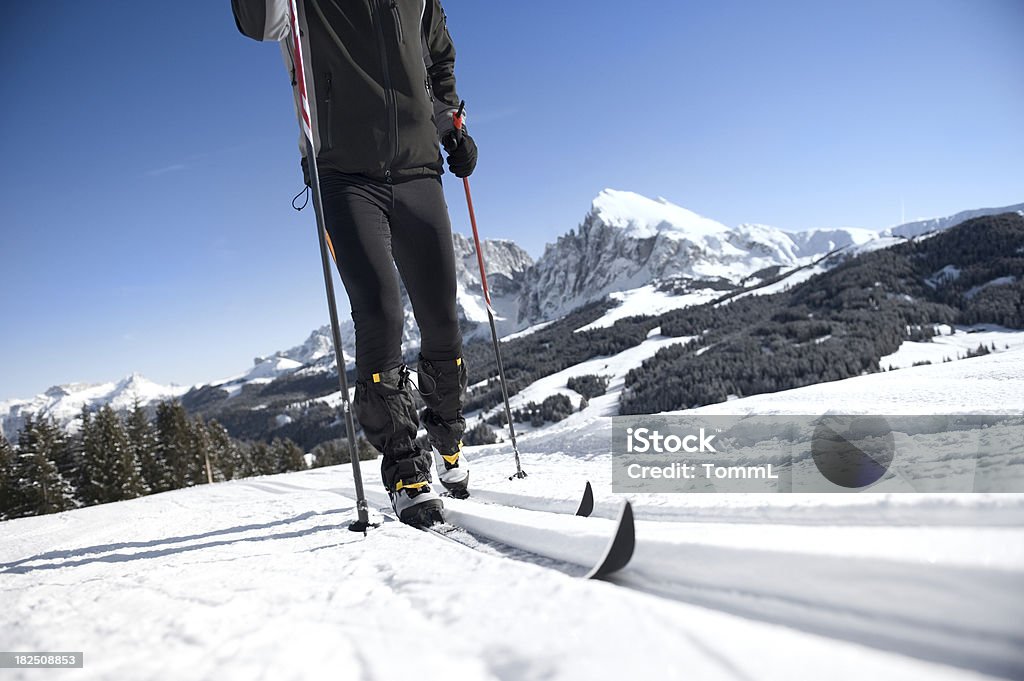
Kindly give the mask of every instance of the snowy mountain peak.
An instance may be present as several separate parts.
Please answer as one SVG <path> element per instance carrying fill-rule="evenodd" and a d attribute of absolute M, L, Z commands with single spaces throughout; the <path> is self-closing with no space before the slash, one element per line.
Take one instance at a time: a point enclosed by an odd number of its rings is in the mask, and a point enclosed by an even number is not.
<path fill-rule="evenodd" d="M 661 235 L 680 238 L 725 234 L 729 229 L 720 223 L 703 217 L 691 211 L 671 203 L 663 198 L 651 199 L 632 192 L 604 188 L 592 202 L 591 216 L 605 225 L 623 230 L 625 236 L 636 239 L 652 238 Z"/>
<path fill-rule="evenodd" d="M 139 373 L 133 372 L 116 383 L 115 390 L 119 392 L 129 392 L 134 390 L 143 391 L 150 386 L 154 384 Z"/>
<path fill-rule="evenodd" d="M 284 359 L 291 360 L 299 364 L 312 364 L 325 357 L 333 357 L 333 344 L 331 327 L 327 324 L 312 331 L 304 343 L 286 350 L 277 352 L 267 357 L 256 357 L 253 361 L 254 367 L 259 367 L 271 360 Z"/>

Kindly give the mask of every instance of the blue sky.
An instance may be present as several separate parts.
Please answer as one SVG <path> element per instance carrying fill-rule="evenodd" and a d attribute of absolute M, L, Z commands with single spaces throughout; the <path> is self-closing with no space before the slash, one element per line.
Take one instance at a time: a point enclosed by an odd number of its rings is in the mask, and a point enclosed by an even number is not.
<path fill-rule="evenodd" d="M 909 219 L 1024 201 L 1024 4 L 1017 0 L 657 2 L 445 0 L 449 24 L 458 49 L 457 76 L 482 157 L 472 183 L 483 235 L 515 239 L 533 254 L 580 222 L 594 196 L 605 186 L 662 197 L 727 224 L 761 222 L 792 230 L 829 226 L 883 228 L 899 221 L 902 203 Z M 11 5 L 0 28 L 0 193 L 0 399 L 29 396 L 60 382 L 114 380 L 136 370 L 159 382 L 197 383 L 244 370 L 255 355 L 295 345 L 327 319 L 312 213 L 292 211 L 289 200 L 300 187 L 295 120 L 277 47 L 246 40 L 235 29 L 228 0 L 143 3 L 125 0 L 66 0 Z M 448 180 L 447 189 L 455 230 L 469 233 L 460 184 Z"/>

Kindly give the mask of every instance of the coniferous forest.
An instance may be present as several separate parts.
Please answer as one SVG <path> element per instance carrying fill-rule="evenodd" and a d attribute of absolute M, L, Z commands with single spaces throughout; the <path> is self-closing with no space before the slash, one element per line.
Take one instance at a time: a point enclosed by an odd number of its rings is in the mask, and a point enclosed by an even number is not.
<path fill-rule="evenodd" d="M 28 417 L 13 444 L 0 435 L 0 520 L 57 512 L 225 480 L 307 469 L 306 452 L 290 439 L 276 438 L 269 442 L 244 442 L 230 436 L 220 423 L 189 416 L 179 402 L 164 402 L 156 406 L 154 418 L 137 402 L 129 412 L 120 415 L 107 405 L 93 412 L 83 410 L 70 434 L 48 417 Z M 316 467 L 349 462 L 347 441 L 326 441 L 312 451 Z M 376 458 L 376 452 L 361 438 L 358 444 L 361 458 Z"/>

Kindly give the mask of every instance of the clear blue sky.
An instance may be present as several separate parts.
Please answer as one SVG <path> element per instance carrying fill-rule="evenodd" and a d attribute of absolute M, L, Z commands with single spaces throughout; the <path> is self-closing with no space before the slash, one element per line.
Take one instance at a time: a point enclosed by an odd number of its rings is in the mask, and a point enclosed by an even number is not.
<path fill-rule="evenodd" d="M 579 223 L 597 192 L 610 186 L 665 198 L 727 224 L 761 222 L 792 230 L 826 226 L 886 227 L 898 221 L 903 200 L 908 218 L 1024 201 L 1024 3 L 1019 0 L 923 0 L 654 2 L 445 0 L 449 24 L 458 49 L 457 76 L 482 157 L 472 185 L 484 236 L 514 238 L 536 257 L 556 237 Z M 114 380 L 136 370 L 159 382 L 197 383 L 246 369 L 253 356 L 294 345 L 327 319 L 312 214 L 294 212 L 288 202 L 301 185 L 291 98 L 276 45 L 251 42 L 236 32 L 228 0 L 136 1 L 67 0 L 11 3 L 0 26 L 0 193 L 0 399 L 30 396 L 58 382 Z M 459 185 L 448 180 L 448 193 L 455 229 L 469 233 Z"/>

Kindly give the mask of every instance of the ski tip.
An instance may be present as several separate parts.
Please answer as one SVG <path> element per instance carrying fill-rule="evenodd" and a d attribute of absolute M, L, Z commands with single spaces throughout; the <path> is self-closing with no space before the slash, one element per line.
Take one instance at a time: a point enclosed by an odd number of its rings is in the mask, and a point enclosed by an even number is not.
<path fill-rule="evenodd" d="M 629 501 L 625 501 L 621 510 L 615 535 L 609 544 L 603 559 L 586 577 L 590 579 L 602 579 L 624 568 L 631 560 L 635 547 L 635 528 L 633 512 Z"/>
<path fill-rule="evenodd" d="M 592 487 L 589 479 L 586 483 L 584 493 L 575 515 L 583 517 L 589 517 L 592 513 L 594 509 L 594 496 Z"/>

